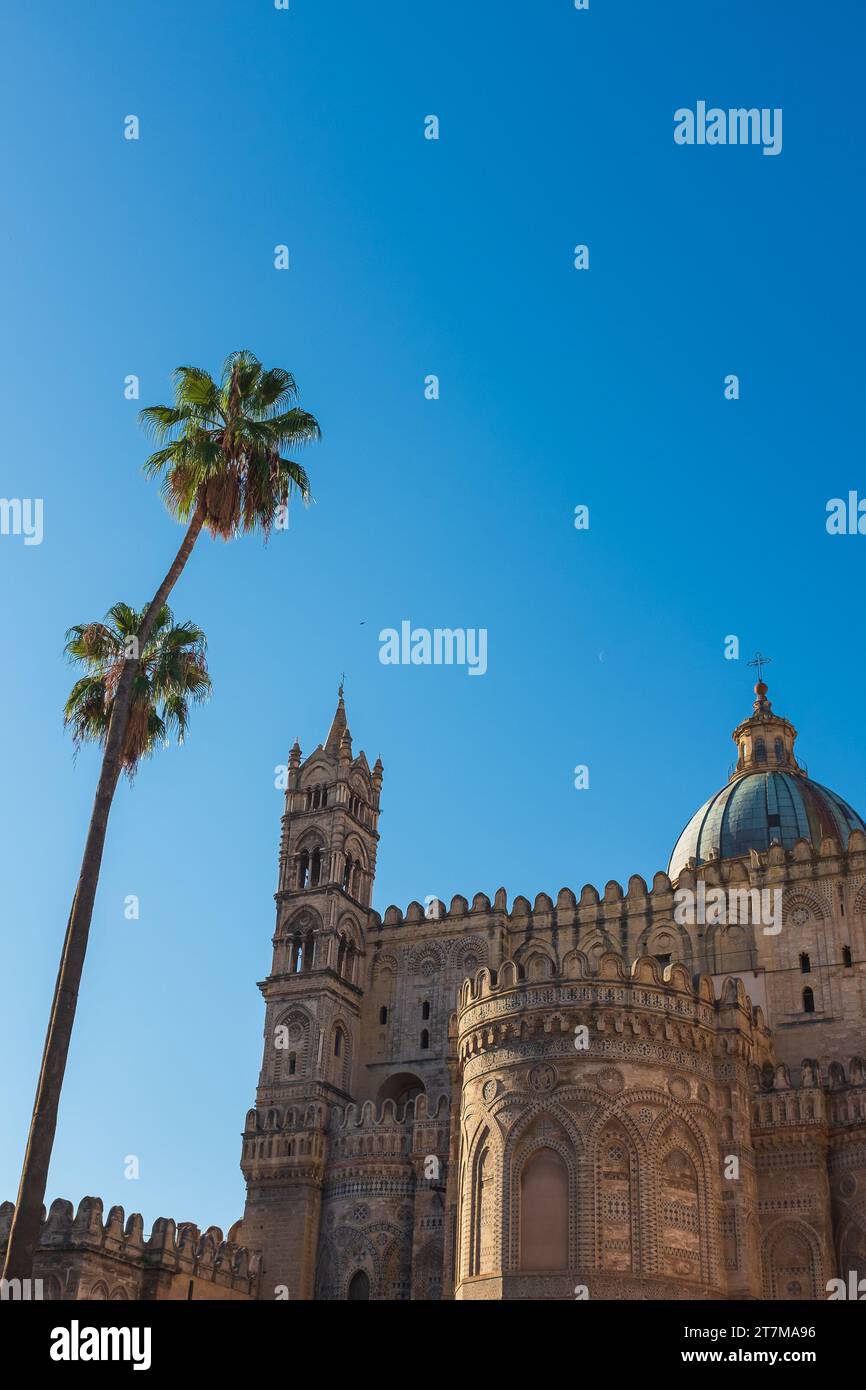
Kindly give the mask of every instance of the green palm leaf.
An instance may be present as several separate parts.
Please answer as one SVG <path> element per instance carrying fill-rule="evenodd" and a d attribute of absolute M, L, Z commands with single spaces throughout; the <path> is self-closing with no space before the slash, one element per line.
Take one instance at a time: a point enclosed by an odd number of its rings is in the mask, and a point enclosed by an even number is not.
<path fill-rule="evenodd" d="M 283 454 L 319 440 L 321 431 L 315 417 L 295 404 L 299 392 L 293 376 L 282 368 L 264 369 L 253 353 L 243 349 L 225 358 L 219 384 L 205 370 L 186 365 L 175 371 L 175 404 L 146 407 L 139 416 L 145 429 L 160 446 L 144 463 L 145 474 L 161 478 L 161 492 L 167 508 L 183 522 L 197 514 L 212 534 L 229 540 L 240 532 L 256 530 L 269 534 L 277 508 L 296 492 L 305 503 L 310 500 L 310 482 L 304 467 Z"/>
<path fill-rule="evenodd" d="M 202 630 L 190 622 L 176 624 L 169 606 L 165 605 L 158 612 L 133 677 L 130 713 L 122 755 L 122 768 L 131 779 L 142 758 L 150 756 L 172 731 L 181 742 L 188 727 L 191 705 L 203 702 L 210 694 L 211 682 L 206 663 L 206 638 Z M 111 607 L 104 622 L 76 625 L 68 630 L 65 651 L 70 659 L 85 666 L 86 672 L 76 681 L 64 706 L 64 725 L 71 730 L 75 750 L 87 742 L 105 745 L 118 681 L 129 650 L 129 644 L 139 631 L 143 614 L 124 602 Z"/>

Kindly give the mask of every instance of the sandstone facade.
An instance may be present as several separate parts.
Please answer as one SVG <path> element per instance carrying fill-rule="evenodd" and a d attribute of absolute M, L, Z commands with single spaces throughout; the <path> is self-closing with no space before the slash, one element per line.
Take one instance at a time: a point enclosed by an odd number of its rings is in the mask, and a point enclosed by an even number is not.
<path fill-rule="evenodd" d="M 419 1299 L 670 1298 L 823 1298 L 829 1278 L 866 1268 L 866 836 L 855 816 L 839 835 L 824 834 L 816 812 L 807 838 L 774 842 L 772 811 L 766 849 L 688 861 L 676 875 L 630 882 L 507 902 L 505 893 L 372 911 L 383 768 L 353 754 L 342 694 L 328 738 L 304 761 L 297 743 L 290 753 L 271 972 L 261 986 L 266 1005 L 264 1054 L 255 1106 L 247 1115 L 241 1160 L 249 1190 L 242 1239 L 263 1256 L 262 1297 Z M 735 731 L 739 757 L 731 778 L 764 775 L 768 745 L 773 771 L 820 801 L 793 755 L 793 726 L 774 715 L 761 685 L 753 712 Z M 783 928 L 765 933 L 762 922 L 678 922 L 676 892 L 761 888 L 781 895 Z"/>

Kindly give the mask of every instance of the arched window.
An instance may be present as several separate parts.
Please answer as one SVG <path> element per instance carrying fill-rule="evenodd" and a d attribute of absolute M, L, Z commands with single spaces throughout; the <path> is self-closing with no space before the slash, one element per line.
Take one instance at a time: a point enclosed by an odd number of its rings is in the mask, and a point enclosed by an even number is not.
<path fill-rule="evenodd" d="M 430 1016 L 430 1005 L 429 1001 L 424 1001 L 422 1005 L 422 1019 L 427 1020 Z"/>
<path fill-rule="evenodd" d="M 302 888 L 307 887 L 309 872 L 309 853 L 305 851 L 299 856 L 298 866 L 297 887 Z"/>
<path fill-rule="evenodd" d="M 556 1151 L 545 1147 L 537 1150 L 523 1166 L 520 1182 L 520 1270 L 560 1270 L 568 1268 L 568 1174 L 563 1160 Z"/>
<path fill-rule="evenodd" d="M 780 763 L 784 761 L 784 744 L 781 737 L 776 737 L 774 744 L 775 757 L 776 761 Z"/>
<path fill-rule="evenodd" d="M 853 964 L 852 952 L 850 946 L 846 945 L 842 947 L 843 966 L 847 967 L 851 967 Z"/>
<path fill-rule="evenodd" d="M 429 1033 L 426 1029 L 422 1031 L 420 1039 L 420 1046 L 423 1051 L 429 1049 Z"/>
<path fill-rule="evenodd" d="M 349 1092 L 351 1073 L 350 1040 L 342 1025 L 338 1024 L 334 1030 L 333 1047 L 334 1064 L 332 1070 L 332 1079 L 335 1085 L 345 1092 Z"/>
<path fill-rule="evenodd" d="M 291 967 L 291 973 L 299 973 L 303 965 L 304 947 L 303 942 L 299 935 L 293 939 Z"/>
<path fill-rule="evenodd" d="M 342 885 L 344 890 L 348 892 L 350 888 L 352 869 L 352 862 L 351 858 L 347 856 L 344 869 Z"/>
<path fill-rule="evenodd" d="M 369 1277 L 365 1271 L 359 1270 L 353 1276 L 348 1287 L 347 1297 L 350 1301 L 370 1299 L 370 1282 Z"/>
<path fill-rule="evenodd" d="M 755 739 L 755 758 L 758 763 L 766 763 L 767 759 L 765 739 L 762 736 Z"/>
<path fill-rule="evenodd" d="M 493 1250 L 493 1224 L 495 1220 L 494 1206 L 495 1192 L 493 1162 L 489 1148 L 485 1145 L 478 1154 L 475 1165 L 473 1188 L 473 1198 L 468 1268 L 471 1275 L 486 1273 L 492 1268 Z"/>
<path fill-rule="evenodd" d="M 809 953 L 801 952 L 799 957 L 801 973 L 805 974 L 811 972 L 811 965 Z"/>
<path fill-rule="evenodd" d="M 805 987 L 802 995 L 803 1007 L 804 1013 L 815 1013 L 814 995 L 811 987 Z"/>
<path fill-rule="evenodd" d="M 387 1006 L 381 1006 L 379 1013 L 379 1022 L 381 1026 L 387 1024 L 388 1016 L 388 1011 Z"/>
<path fill-rule="evenodd" d="M 311 863 L 311 869 L 310 880 L 311 886 L 316 886 L 319 884 L 321 875 L 321 851 L 317 848 L 313 853 Z"/>
<path fill-rule="evenodd" d="M 289 1054 L 288 1061 L 288 1074 L 293 1077 L 296 1074 L 297 1066 L 297 1054 L 293 1052 Z"/>

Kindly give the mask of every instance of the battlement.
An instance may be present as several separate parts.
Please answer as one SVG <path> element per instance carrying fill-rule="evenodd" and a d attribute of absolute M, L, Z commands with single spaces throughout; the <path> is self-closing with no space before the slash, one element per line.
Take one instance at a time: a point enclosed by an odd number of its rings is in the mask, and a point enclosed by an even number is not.
<path fill-rule="evenodd" d="M 385 1099 L 379 1108 L 373 1101 L 366 1101 L 359 1105 L 350 1102 L 346 1107 L 334 1106 L 332 1113 L 331 1131 L 365 1131 L 374 1132 L 379 1129 L 396 1126 L 410 1126 L 417 1122 L 435 1121 L 447 1114 L 449 1106 L 448 1097 L 442 1092 L 432 1104 L 424 1093 L 399 1106 L 392 1098 Z"/>
<path fill-rule="evenodd" d="M 203 1232 L 194 1224 L 161 1217 L 155 1221 L 149 1235 L 145 1238 L 143 1219 L 138 1212 L 125 1217 L 123 1206 L 113 1205 L 104 1221 L 102 1200 L 97 1197 L 84 1197 L 75 1211 L 70 1201 L 58 1198 L 53 1201 L 46 1217 L 44 1210 L 37 1257 L 78 1253 L 109 1258 L 113 1266 L 127 1265 L 140 1274 L 143 1270 L 179 1274 L 256 1297 L 259 1277 L 259 1255 L 224 1237 L 220 1228 L 213 1226 Z M 7 1245 L 15 1209 L 14 1204 L 8 1201 L 0 1205 L 0 1251 Z"/>
<path fill-rule="evenodd" d="M 849 1059 L 847 1070 L 839 1060 L 822 1065 L 815 1059 L 804 1058 L 797 1074 L 784 1064 L 752 1069 L 752 1127 L 755 1132 L 805 1125 L 862 1126 L 866 1120 L 866 1062 L 861 1056 Z"/>
<path fill-rule="evenodd" d="M 481 1055 L 501 1051 L 516 1056 L 523 1047 L 538 1045 L 545 1051 L 594 1062 L 625 1050 L 638 1059 L 669 1049 L 701 1060 L 700 1065 L 712 1068 L 712 1057 L 739 1058 L 750 1065 L 772 1055 L 772 1045 L 761 1008 L 754 1008 L 739 977 L 726 977 L 716 993 L 711 976 L 701 975 L 692 980 L 683 964 L 673 963 L 663 968 L 653 956 L 641 956 L 630 965 L 618 952 L 604 952 L 593 966 L 583 952 L 575 950 L 567 954 L 558 972 L 546 957 L 533 958 L 528 976 L 519 961 L 506 960 L 495 973 L 484 967 L 462 984 L 459 1007 L 452 1025 L 456 1050 L 464 1065 Z M 574 1041 L 581 1027 L 586 1032 L 583 1047 Z M 532 977 L 532 966 L 540 967 L 545 972 Z"/>
<path fill-rule="evenodd" d="M 411 901 L 404 912 L 395 905 L 388 906 L 382 916 L 373 912 L 373 929 L 435 923 L 442 925 L 464 922 L 465 917 L 498 915 L 512 921 L 523 922 L 533 917 L 545 923 L 555 913 L 560 924 L 585 919 L 588 913 L 618 905 L 641 911 L 671 912 L 673 893 L 679 888 L 694 888 L 699 878 L 711 887 L 771 881 L 780 885 L 801 879 L 805 868 L 831 871 L 838 861 L 854 861 L 853 868 L 866 868 L 866 834 L 852 829 L 846 851 L 835 837 L 824 836 L 817 851 L 810 841 L 802 837 L 787 851 L 777 843 L 761 854 L 756 851 L 736 859 L 712 860 L 684 869 L 673 882 L 664 870 L 654 874 L 651 889 L 641 875 L 631 875 L 626 890 L 617 880 L 609 880 L 602 893 L 590 883 L 583 886 L 578 897 L 570 888 L 561 888 L 555 899 L 542 891 L 532 904 L 526 896 L 516 895 L 509 908 L 506 888 L 498 888 L 492 901 L 485 893 L 476 893 L 470 903 L 462 894 L 452 897 L 450 906 L 432 896 L 425 907 L 419 901 Z"/>
<path fill-rule="evenodd" d="M 304 1131 L 323 1132 L 327 1123 L 328 1107 L 322 1103 L 280 1106 L 272 1105 L 260 1111 L 252 1107 L 247 1113 L 244 1134 L 246 1138 L 271 1132 L 285 1132 L 298 1133 Z"/>
<path fill-rule="evenodd" d="M 482 1000 L 506 994 L 520 988 L 536 988 L 540 986 L 584 982 L 597 987 L 607 983 L 624 985 L 634 990 L 642 986 L 651 986 L 689 996 L 697 1004 L 713 1009 L 717 1005 L 738 1008 L 760 1029 L 766 1029 L 761 1008 L 753 1008 L 740 978 L 732 975 L 723 981 L 717 993 L 711 976 L 703 974 L 692 979 L 684 965 L 676 961 L 663 968 L 654 956 L 642 955 L 630 963 L 620 953 L 606 951 L 593 964 L 583 951 L 573 950 L 566 955 L 558 972 L 545 956 L 540 964 L 545 973 L 529 979 L 524 965 L 512 959 L 504 961 L 496 972 L 484 967 L 462 983 L 459 1012 Z M 600 1004 L 618 1002 L 612 992 L 602 990 L 586 997 Z M 638 1002 L 646 1004 L 651 1002 L 642 991 Z"/>
<path fill-rule="evenodd" d="M 802 1088 L 836 1091 L 852 1087 L 866 1087 L 866 1059 L 857 1055 L 849 1059 L 847 1067 L 840 1061 L 833 1060 L 822 1065 L 815 1058 L 804 1058 L 800 1065 L 799 1074 L 792 1075 L 790 1067 L 785 1064 L 772 1065 L 767 1063 L 760 1069 L 753 1069 L 752 1078 L 754 1090 L 767 1093 Z"/>

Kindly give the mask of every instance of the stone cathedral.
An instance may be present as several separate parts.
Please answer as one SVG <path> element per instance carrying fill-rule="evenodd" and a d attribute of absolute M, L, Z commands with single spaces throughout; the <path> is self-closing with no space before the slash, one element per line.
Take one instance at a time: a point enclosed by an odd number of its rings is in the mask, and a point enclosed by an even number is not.
<path fill-rule="evenodd" d="M 240 1161 L 248 1189 L 245 1214 L 228 1235 L 160 1220 L 144 1245 L 140 1219 L 113 1208 L 104 1224 L 99 1199 L 52 1204 L 37 1266 L 57 1297 L 304 1299 L 824 1299 L 830 1280 L 866 1277 L 866 826 L 845 800 L 810 779 L 795 752 L 796 729 L 774 710 L 759 680 L 752 711 L 732 733 L 737 753 L 727 783 L 694 814 L 650 888 L 641 877 L 534 899 L 484 896 L 372 910 L 384 767 L 354 752 L 342 693 L 326 740 L 305 759 L 297 742 L 289 755 L 270 974 L 259 985 L 265 1004 L 263 1059 L 254 1105 L 246 1116 Z M 11 1209 L 0 1210 L 0 1248 Z"/>
<path fill-rule="evenodd" d="M 372 911 L 383 767 L 354 754 L 342 694 L 328 736 L 305 760 L 296 742 L 289 759 L 271 973 L 260 985 L 265 1001 L 264 1053 L 255 1106 L 247 1114 L 241 1162 L 248 1189 L 242 1240 L 262 1256 L 262 1296 L 312 1299 L 825 1298 L 828 1279 L 866 1273 L 866 828 L 843 799 L 811 780 L 795 755 L 796 729 L 774 711 L 760 680 L 752 712 L 733 733 L 737 756 L 728 781 L 690 820 L 651 888 L 636 875 L 628 883 L 507 902 L 505 893 Z M 735 902 L 741 911 L 705 912 L 692 926 L 678 921 L 674 889 Z M 768 927 L 758 905 L 769 899 L 782 907 Z"/>

